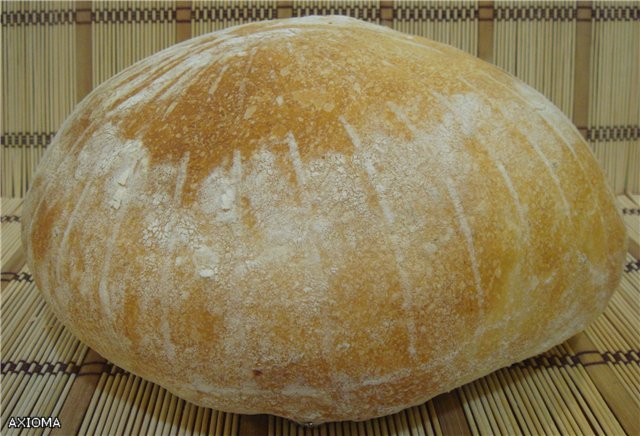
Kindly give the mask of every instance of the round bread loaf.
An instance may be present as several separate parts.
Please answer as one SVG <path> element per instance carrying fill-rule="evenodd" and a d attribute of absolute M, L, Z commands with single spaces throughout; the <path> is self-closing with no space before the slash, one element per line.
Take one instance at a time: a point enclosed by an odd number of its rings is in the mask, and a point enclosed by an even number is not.
<path fill-rule="evenodd" d="M 595 158 L 572 123 L 544 97 L 506 72 L 452 47 L 343 17 L 312 17 L 243 25 L 189 40 L 138 62 L 96 88 L 64 123 L 49 148 L 25 203 L 23 235 L 29 264 L 39 289 L 59 319 L 84 342 L 119 366 L 152 381 L 192 403 L 240 413 L 272 413 L 299 421 L 360 420 L 398 411 L 558 344 L 582 329 L 602 311 L 618 283 L 625 254 L 625 229 Z"/>

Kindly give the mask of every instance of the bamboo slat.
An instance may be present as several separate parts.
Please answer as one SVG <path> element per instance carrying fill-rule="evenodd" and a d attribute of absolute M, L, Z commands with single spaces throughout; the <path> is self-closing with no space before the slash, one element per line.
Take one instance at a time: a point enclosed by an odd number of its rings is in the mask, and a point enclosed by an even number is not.
<path fill-rule="evenodd" d="M 392 28 L 402 32 L 425 37 L 457 47 L 474 55 L 478 54 L 478 1 L 451 1 L 429 2 L 410 0 L 399 0 L 394 3 Z"/>
<path fill-rule="evenodd" d="M 636 415 L 640 410 L 640 261 L 629 253 L 621 283 L 603 315 L 582 333 L 540 355 L 502 369 L 425 403 L 388 416 L 363 422 L 338 422 L 309 428 L 279 417 L 262 415 L 245 416 L 198 407 L 176 397 L 162 388 L 112 365 L 81 343 L 57 321 L 37 292 L 30 273 L 23 263 L 11 272 L 4 269 L 6 256 L 11 256 L 12 250 L 21 250 L 19 232 L 22 200 L 3 198 L 1 202 L 2 222 L 0 229 L 3 265 L 0 318 L 2 329 L 2 409 L 0 425 L 5 428 L 9 416 L 60 416 L 63 428 L 53 433 L 66 434 L 135 434 L 294 435 L 340 435 L 545 434 L 638 434 L 640 428 Z M 633 239 L 638 237 L 632 230 L 640 228 L 640 213 L 637 202 L 627 196 L 618 196 L 617 202 Z M 43 433 L 32 428 L 31 434 Z"/>
<path fill-rule="evenodd" d="M 93 86 L 95 87 L 128 66 L 162 49 L 175 44 L 176 40 L 176 1 L 123 2 L 105 1 L 92 1 L 92 58 Z"/>
<path fill-rule="evenodd" d="M 192 37 L 222 29 L 232 26 L 255 21 L 269 20 L 277 18 L 277 10 L 278 2 L 275 0 L 247 0 L 231 2 L 220 0 L 193 0 L 192 5 L 191 25 L 192 27 Z"/>
<path fill-rule="evenodd" d="M 594 1 L 594 6 L 592 22 L 590 101 L 588 123 L 590 144 L 608 176 L 609 181 L 615 192 L 638 192 L 640 188 L 640 98 L 639 90 L 640 64 L 640 5 L 634 1 Z"/>
<path fill-rule="evenodd" d="M 545 95 L 570 118 L 572 118 L 574 89 L 574 72 L 576 21 L 576 2 L 524 1 L 507 1 L 497 0 L 495 4 L 494 29 L 494 53 L 495 64 L 518 77 Z"/>
<path fill-rule="evenodd" d="M 349 16 L 376 23 L 380 23 L 380 0 L 293 0 L 292 13 L 293 17 L 298 17 L 312 15 L 342 15 Z"/>
<path fill-rule="evenodd" d="M 74 59 L 75 45 L 73 18 L 75 11 L 75 3 L 71 1 L 56 2 L 26 1 L 7 1 L 0 4 L 2 16 L 2 104 L 2 115 L 0 125 L 2 144 L 0 151 L 2 174 L 0 178 L 0 195 L 7 197 L 22 197 L 26 192 L 33 173 L 48 143 L 62 122 L 74 107 L 76 100 L 74 74 L 69 68 Z"/>
<path fill-rule="evenodd" d="M 19 235 L 20 231 L 20 219 L 19 212 L 23 203 L 21 198 L 3 198 L 0 207 L 0 212 L 2 215 L 2 231 L 0 234 L 0 248 L 2 264 L 2 272 L 9 271 L 16 271 L 22 257 L 21 243 Z"/>
<path fill-rule="evenodd" d="M 640 258 L 640 226 L 636 224 L 639 216 L 640 218 L 640 205 L 626 196 L 618 196 L 617 203 L 621 210 L 623 219 L 627 226 L 629 239 L 628 240 L 628 248 L 630 253 L 637 258 Z"/>

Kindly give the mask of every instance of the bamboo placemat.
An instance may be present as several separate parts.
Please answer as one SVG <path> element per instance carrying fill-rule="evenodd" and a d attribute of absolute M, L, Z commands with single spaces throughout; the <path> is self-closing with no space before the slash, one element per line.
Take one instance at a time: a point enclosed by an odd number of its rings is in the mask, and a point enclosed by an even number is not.
<path fill-rule="evenodd" d="M 132 63 L 163 48 L 197 35 L 247 22 L 312 14 L 340 14 L 360 18 L 411 34 L 424 36 L 453 45 L 511 72 L 547 96 L 571 119 L 585 137 L 605 170 L 609 182 L 616 193 L 640 193 L 640 2 L 612 0 L 577 1 L 573 0 L 179 0 L 153 1 L 29 1 L 1 0 L 0 5 L 1 43 L 0 82 L 2 91 L 0 133 L 0 196 L 22 197 L 27 191 L 37 164 L 61 123 L 77 103 L 94 87 Z"/>
<path fill-rule="evenodd" d="M 0 432 L 10 434 L 17 432 L 6 428 L 10 416 L 57 416 L 63 428 L 52 432 L 62 434 L 136 434 L 295 435 L 349 435 L 532 434 L 640 434 L 640 260 L 629 253 L 621 284 L 604 314 L 585 331 L 547 352 L 500 370 L 428 402 L 393 415 L 364 422 L 341 422 L 306 428 L 283 418 L 264 415 L 249 416 L 222 412 L 195 406 L 180 399 L 161 388 L 111 364 L 72 336 L 54 317 L 42 300 L 25 265 L 20 240 L 21 199 L 2 198 L 2 268 L 1 313 L 2 337 L 1 389 L 2 397 Z M 639 243 L 640 209 L 638 196 L 620 196 L 617 201 L 629 229 L 632 251 Z M 43 434 L 43 429 L 32 429 L 29 434 Z"/>

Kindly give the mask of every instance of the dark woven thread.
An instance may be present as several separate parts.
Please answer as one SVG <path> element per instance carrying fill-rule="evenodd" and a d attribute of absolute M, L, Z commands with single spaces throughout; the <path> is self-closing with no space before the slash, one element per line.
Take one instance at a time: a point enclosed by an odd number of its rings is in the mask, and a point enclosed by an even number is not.
<path fill-rule="evenodd" d="M 639 352 L 635 350 L 621 351 L 607 351 L 602 353 L 595 350 L 590 350 L 577 353 L 573 355 L 566 354 L 560 355 L 552 354 L 535 356 L 520 362 L 514 363 L 510 368 L 518 367 L 519 368 L 532 368 L 536 369 L 541 368 L 588 366 L 607 364 L 629 364 L 631 363 L 640 364 L 640 357 Z M 581 363 L 580 356 L 591 356 L 601 359 L 591 362 Z"/>
<path fill-rule="evenodd" d="M 29 362 L 24 360 L 20 360 L 16 362 L 7 361 L 1 363 L 1 374 L 4 375 L 11 373 L 16 374 L 38 374 L 42 375 L 47 374 L 59 374 L 64 373 L 69 374 L 79 374 L 81 367 L 74 362 L 47 362 L 43 363 L 33 362 Z"/>
<path fill-rule="evenodd" d="M 20 360 L 16 362 L 9 361 L 1 362 L 1 375 L 12 374 L 41 375 L 50 374 L 55 375 L 64 373 L 69 375 L 74 374 L 78 376 L 83 376 L 109 374 L 113 375 L 120 374 L 128 374 L 128 372 L 110 362 L 94 361 L 83 362 L 81 365 L 74 362 L 48 362 L 42 363 L 31 361 Z M 95 370 L 81 371 L 92 367 L 96 367 Z"/>
<path fill-rule="evenodd" d="M 3 11 L 0 15 L 2 26 L 44 25 L 70 24 L 76 22 L 76 14 L 74 10 L 48 10 L 46 11 Z"/>
<path fill-rule="evenodd" d="M 267 19 L 273 19 L 277 17 L 277 5 L 270 6 L 250 7 L 240 7 L 236 5 L 230 4 L 228 5 L 200 5 L 194 8 L 192 12 L 194 21 L 211 21 L 240 20 L 249 21 Z"/>
<path fill-rule="evenodd" d="M 436 21 L 441 22 L 474 20 L 478 18 L 478 8 L 471 5 L 460 7 L 444 7 L 437 4 L 419 3 L 418 4 L 402 5 L 396 5 L 393 11 L 395 19 L 401 21 Z"/>
<path fill-rule="evenodd" d="M 592 16 L 595 21 L 636 21 L 640 20 L 640 7 L 636 6 L 628 6 L 617 5 L 613 6 L 594 7 Z"/>
<path fill-rule="evenodd" d="M 51 141 L 56 134 L 53 132 L 15 132 L 11 133 L 5 133 L 0 136 L 0 145 L 7 147 L 39 146 L 46 147 Z"/>
<path fill-rule="evenodd" d="M 358 17 L 367 21 L 374 21 L 379 19 L 379 9 L 376 7 L 372 7 L 352 5 L 340 5 L 325 7 L 319 5 L 309 4 L 294 6 L 292 13 L 292 17 L 301 17 L 311 15 L 341 15 L 353 17 Z"/>
<path fill-rule="evenodd" d="M 625 265 L 625 269 L 623 270 L 627 273 L 636 272 L 640 271 L 640 260 L 636 260 L 630 262 Z"/>
<path fill-rule="evenodd" d="M 33 283 L 33 277 L 31 274 L 24 272 L 19 273 L 11 272 L 1 272 L 1 282 L 26 282 Z"/>
<path fill-rule="evenodd" d="M 15 223 L 20 222 L 20 216 L 14 215 L 2 215 L 0 218 L 0 222 L 5 223 Z"/>
<path fill-rule="evenodd" d="M 546 7 L 542 6 L 497 6 L 494 10 L 494 19 L 497 21 L 513 20 L 518 21 L 570 21 L 577 19 L 577 7 L 573 6 L 565 6 L 561 4 L 557 4 Z"/>
<path fill-rule="evenodd" d="M 566 355 L 558 356 L 560 355 L 547 356 L 539 355 L 527 359 L 523 361 L 517 362 L 511 365 L 510 368 L 533 368 L 535 369 L 540 368 L 563 367 L 574 367 L 580 365 L 579 355 Z"/>
<path fill-rule="evenodd" d="M 586 366 L 609 364 L 640 364 L 640 351 L 635 350 L 619 351 L 607 351 L 602 353 L 594 350 L 588 350 L 571 355 L 567 354 L 561 355 L 550 354 L 537 356 L 512 364 L 509 368 L 550 368 Z M 66 373 L 82 376 L 109 374 L 110 375 L 129 374 L 129 372 L 109 362 L 101 362 L 91 361 L 80 364 L 73 362 L 47 362 L 43 363 L 20 360 L 16 362 L 6 361 L 1 363 L 1 371 L 2 375 L 13 373 L 18 374 L 37 375 Z M 600 361 L 581 363 L 580 357 L 589 355 L 599 357 Z M 81 371 L 92 366 L 97 370 Z"/>
<path fill-rule="evenodd" d="M 630 350 L 625 352 L 621 351 L 613 351 L 615 352 L 607 351 L 602 353 L 603 359 L 608 363 L 619 364 L 640 363 L 640 357 L 637 352 L 633 350 Z"/>
<path fill-rule="evenodd" d="M 640 208 L 623 208 L 622 211 L 624 215 L 640 215 Z"/>
<path fill-rule="evenodd" d="M 628 125 L 623 126 L 605 126 L 587 129 L 587 139 L 591 141 L 614 141 L 637 140 L 640 138 L 640 126 Z"/>
<path fill-rule="evenodd" d="M 150 9 L 134 8 L 130 9 L 120 8 L 115 9 L 105 9 L 92 11 L 91 16 L 91 20 L 96 23 L 168 23 L 176 21 L 176 11 L 169 9 Z"/>

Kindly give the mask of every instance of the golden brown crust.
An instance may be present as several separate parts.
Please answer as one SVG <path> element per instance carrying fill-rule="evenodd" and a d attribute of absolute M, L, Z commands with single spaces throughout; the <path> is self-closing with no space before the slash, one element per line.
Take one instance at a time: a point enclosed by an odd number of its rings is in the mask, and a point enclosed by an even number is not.
<path fill-rule="evenodd" d="M 619 280 L 624 254 L 625 230 L 596 161 L 576 129 L 549 101 L 505 72 L 453 48 L 343 17 L 314 17 L 244 25 L 191 40 L 139 62 L 100 86 L 81 103 L 54 139 L 25 203 L 24 244 L 37 284 L 59 318 L 81 339 L 117 364 L 199 404 L 242 413 L 274 413 L 301 421 L 358 420 L 390 413 L 418 403 L 503 366 L 545 350 L 576 333 L 601 312 Z"/>

